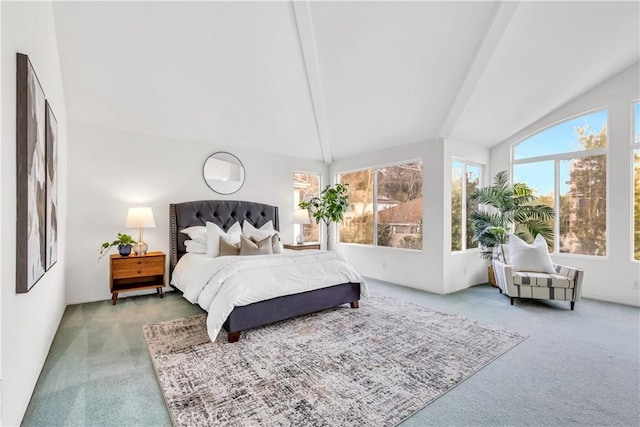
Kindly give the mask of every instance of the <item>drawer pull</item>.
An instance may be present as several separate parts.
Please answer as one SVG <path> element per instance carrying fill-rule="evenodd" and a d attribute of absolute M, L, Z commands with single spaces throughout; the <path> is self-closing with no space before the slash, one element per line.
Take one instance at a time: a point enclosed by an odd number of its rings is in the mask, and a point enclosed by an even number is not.
<path fill-rule="evenodd" d="M 141 271 L 138 271 L 138 274 L 141 274 Z"/>

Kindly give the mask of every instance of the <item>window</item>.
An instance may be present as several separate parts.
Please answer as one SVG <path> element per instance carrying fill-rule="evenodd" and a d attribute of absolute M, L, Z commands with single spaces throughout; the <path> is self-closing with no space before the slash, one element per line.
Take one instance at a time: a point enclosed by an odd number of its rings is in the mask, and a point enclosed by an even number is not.
<path fill-rule="evenodd" d="M 461 251 L 478 247 L 478 242 L 473 242 L 473 229 L 470 225 L 468 217 L 470 212 L 474 211 L 477 207 L 477 202 L 469 200 L 469 196 L 478 188 L 481 187 L 482 166 L 469 163 L 462 161 L 454 160 L 452 164 L 451 187 L 451 251 Z"/>
<path fill-rule="evenodd" d="M 294 208 L 298 210 L 298 204 L 305 199 L 309 199 L 314 196 L 319 196 L 320 190 L 320 175 L 311 173 L 294 172 L 294 189 Z M 316 224 L 315 219 L 311 218 L 311 224 L 295 225 L 294 230 L 296 237 L 300 234 L 300 227 L 302 227 L 302 233 L 306 242 L 319 242 L 320 240 L 319 236 L 320 228 L 318 224 Z"/>
<path fill-rule="evenodd" d="M 633 170 L 634 208 L 634 259 L 640 261 L 640 102 L 634 102 L 634 119 Z"/>
<path fill-rule="evenodd" d="M 555 208 L 556 217 L 552 226 L 554 232 L 553 252 L 599 256 L 606 256 L 607 226 L 606 222 L 607 196 L 607 157 L 608 149 L 607 110 L 599 110 L 566 121 L 546 129 L 514 145 L 513 150 L 513 181 L 527 183 L 538 197 L 538 202 Z"/>
<path fill-rule="evenodd" d="M 343 243 L 354 243 L 410 249 L 422 249 L 422 161 L 413 162 L 340 174 L 338 178 L 340 183 L 348 184 L 350 205 L 339 228 L 339 241 Z"/>

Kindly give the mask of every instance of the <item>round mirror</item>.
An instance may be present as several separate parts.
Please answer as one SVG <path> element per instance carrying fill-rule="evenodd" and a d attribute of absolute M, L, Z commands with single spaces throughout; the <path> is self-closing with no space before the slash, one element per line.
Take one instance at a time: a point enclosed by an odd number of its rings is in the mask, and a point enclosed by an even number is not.
<path fill-rule="evenodd" d="M 220 194 L 228 195 L 236 192 L 242 187 L 245 177 L 245 171 L 243 165 L 237 157 L 227 152 L 217 152 L 209 156 L 205 162 L 203 168 L 203 175 L 206 183 L 212 190 Z"/>

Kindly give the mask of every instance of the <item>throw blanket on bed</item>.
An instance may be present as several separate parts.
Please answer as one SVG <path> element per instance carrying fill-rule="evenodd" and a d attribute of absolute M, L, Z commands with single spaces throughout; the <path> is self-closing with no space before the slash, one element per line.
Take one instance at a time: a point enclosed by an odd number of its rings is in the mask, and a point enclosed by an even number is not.
<path fill-rule="evenodd" d="M 242 306 L 261 301 L 286 295 L 295 294 L 349 282 L 361 284 L 361 296 L 368 297 L 368 289 L 365 281 L 338 253 L 308 250 L 269 255 L 249 256 L 245 257 L 229 256 L 213 258 L 199 254 L 187 253 L 180 260 L 174 270 L 171 283 L 183 292 L 186 299 L 193 303 L 197 303 L 208 312 L 207 321 L 208 334 L 212 340 L 216 338 L 224 322 L 235 306 Z"/>

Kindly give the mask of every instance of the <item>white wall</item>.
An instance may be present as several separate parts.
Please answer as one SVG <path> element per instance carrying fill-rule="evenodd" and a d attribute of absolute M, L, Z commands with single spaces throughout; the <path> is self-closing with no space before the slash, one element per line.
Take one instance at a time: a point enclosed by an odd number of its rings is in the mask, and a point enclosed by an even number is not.
<path fill-rule="evenodd" d="M 555 123 L 596 108 L 608 108 L 609 112 L 608 203 L 607 229 L 608 233 L 607 256 L 601 258 L 564 255 L 553 256 L 554 262 L 561 263 L 585 269 L 583 296 L 596 299 L 640 306 L 639 290 L 632 288 L 633 281 L 640 280 L 640 263 L 632 261 L 632 170 L 631 149 L 633 117 L 632 112 L 632 101 L 640 98 L 639 76 L 640 70 L 637 64 L 551 113 L 502 143 L 491 151 L 491 167 L 492 175 L 501 170 L 510 170 L 511 145 L 525 137 Z"/>
<path fill-rule="evenodd" d="M 68 225 L 69 237 L 67 283 L 67 302 L 71 304 L 111 298 L 108 283 L 108 257 L 98 260 L 98 250 L 102 242 L 114 239 L 118 232 L 127 232 L 137 239 L 137 230 L 124 227 L 128 207 L 140 204 L 152 207 L 157 228 L 144 230 L 144 239 L 150 250 L 162 250 L 169 255 L 169 203 L 216 199 L 256 201 L 278 206 L 281 233 L 284 244 L 293 242 L 293 171 L 315 172 L 323 175 L 325 183 L 328 167 L 322 162 L 275 155 L 208 144 L 176 140 L 72 123 L 69 134 L 69 204 Z M 236 193 L 226 196 L 215 193 L 205 183 L 201 169 L 207 157 L 215 151 L 227 151 L 237 156 L 246 168 L 246 179 L 242 188 Z M 137 293 L 124 293 L 123 298 Z"/>
<path fill-rule="evenodd" d="M 67 213 L 67 136 L 66 113 L 51 3 L 42 2 L 2 2 L 1 64 L 2 68 L 1 83 L 1 179 L 2 221 L 1 248 L 2 257 L 1 282 L 1 318 L 2 356 L 1 360 L 3 425 L 18 425 L 22 419 L 65 308 L 66 223 L 64 219 Z M 28 293 L 17 295 L 15 291 L 16 257 L 16 210 L 16 52 L 24 53 L 29 56 L 40 82 L 57 118 L 59 143 L 58 152 L 58 193 L 59 220 L 58 261 Z"/>
<path fill-rule="evenodd" d="M 423 159 L 423 250 L 421 251 L 363 245 L 335 243 L 335 229 L 331 232 L 332 248 L 341 253 L 363 275 L 435 293 L 443 293 L 443 279 L 442 270 L 443 254 L 442 250 L 443 232 L 441 225 L 443 221 L 443 140 L 435 140 L 416 143 L 359 155 L 333 162 L 330 167 L 330 182 L 335 182 L 335 176 L 339 173 L 389 164 L 408 160 Z"/>
<path fill-rule="evenodd" d="M 453 158 L 464 160 L 485 166 L 483 177 L 483 187 L 489 183 L 489 166 L 490 150 L 476 145 L 453 139 L 446 139 L 444 146 L 443 190 L 444 194 L 443 219 L 443 244 L 441 249 L 444 255 L 443 264 L 443 281 L 445 294 L 458 291 L 480 283 L 486 283 L 488 279 L 487 273 L 488 261 L 482 259 L 479 249 L 460 252 L 451 252 L 451 166 Z"/>

